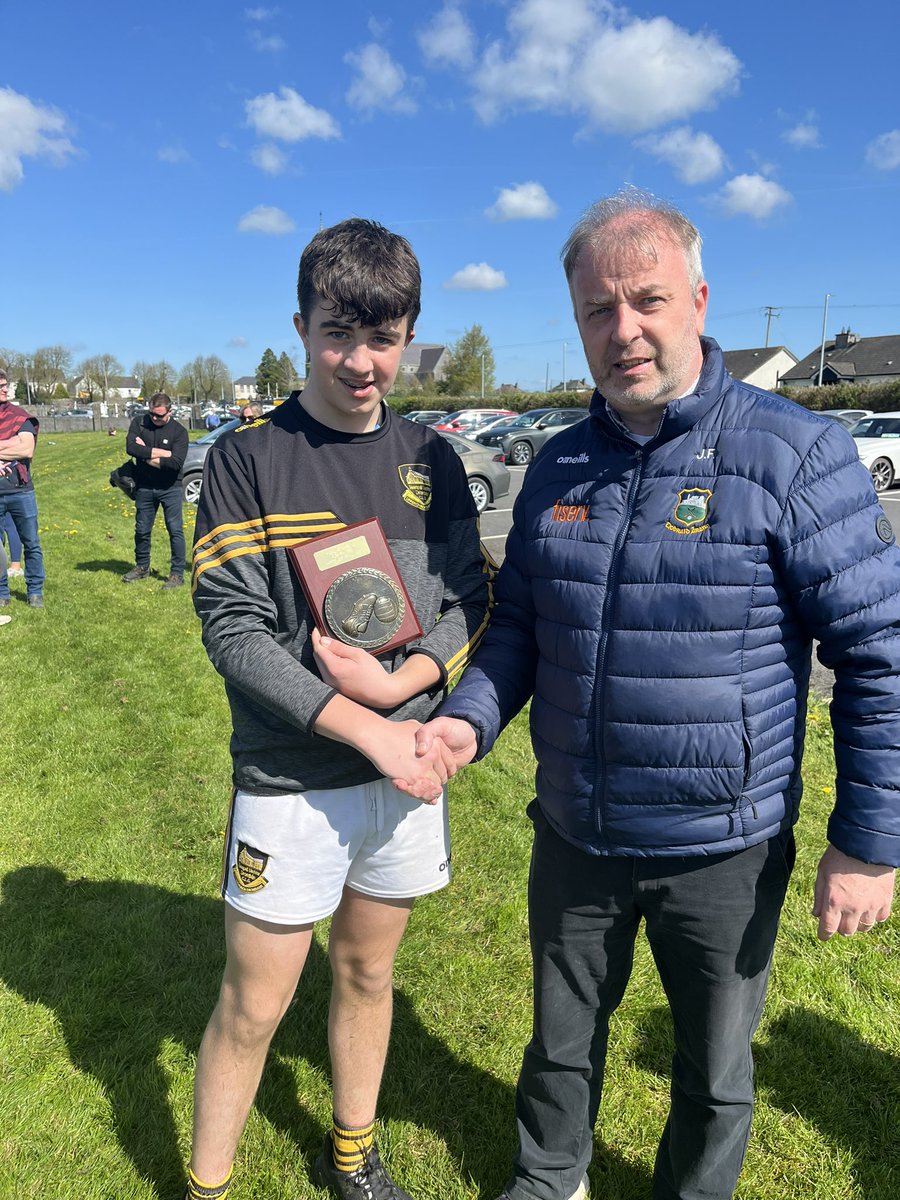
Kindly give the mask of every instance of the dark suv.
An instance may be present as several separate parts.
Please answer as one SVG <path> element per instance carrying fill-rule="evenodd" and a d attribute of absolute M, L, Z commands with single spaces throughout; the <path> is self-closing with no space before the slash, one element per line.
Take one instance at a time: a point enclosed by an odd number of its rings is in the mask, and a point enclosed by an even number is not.
<path fill-rule="evenodd" d="M 521 414 L 510 424 L 498 429 L 490 429 L 475 435 L 474 440 L 486 447 L 497 447 L 503 451 L 509 464 L 527 466 L 541 446 L 551 437 L 566 427 L 582 420 L 590 414 L 587 408 L 544 408 L 531 410 Z"/>

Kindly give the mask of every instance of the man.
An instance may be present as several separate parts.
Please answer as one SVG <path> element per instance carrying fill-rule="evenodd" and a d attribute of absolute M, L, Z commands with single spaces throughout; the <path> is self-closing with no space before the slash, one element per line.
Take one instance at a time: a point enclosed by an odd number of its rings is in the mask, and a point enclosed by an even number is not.
<path fill-rule="evenodd" d="M 375 1142 L 376 1107 L 391 1027 L 393 961 L 415 899 L 450 882 L 450 849 L 442 761 L 416 758 L 414 732 L 444 694 L 448 680 L 465 665 L 488 620 L 490 567 L 481 551 L 475 510 L 459 458 L 439 434 L 395 417 L 386 403 L 420 309 L 420 271 L 408 242 L 374 222 L 353 219 L 319 232 L 301 255 L 295 327 L 310 356 L 307 385 L 269 415 L 222 436 L 209 451 L 198 512 L 193 564 L 194 598 L 210 660 L 224 678 L 232 713 L 235 792 L 229 817 L 223 885 L 227 962 L 222 988 L 198 1056 L 188 1200 L 219 1200 L 227 1194 L 236 1148 L 255 1094 L 271 1038 L 294 994 L 317 922 L 332 915 L 329 950 L 333 979 L 328 1032 L 333 1082 L 333 1123 L 312 1169 L 313 1180 L 343 1200 L 410 1200 L 382 1166 Z M 319 635 L 285 550 L 294 545 L 378 515 L 424 634 L 382 656 Z M 348 587 L 367 562 L 368 533 L 317 554 L 316 560 L 345 563 Z M 413 779 L 413 794 L 439 803 L 422 805 L 390 784 L 394 779 Z M 367 601 L 365 585 L 351 611 Z"/>
<path fill-rule="evenodd" d="M 45 578 L 43 558 L 39 537 L 36 498 L 30 470 L 40 423 L 9 399 L 9 380 L 5 371 L 0 370 L 0 518 L 8 515 L 12 519 L 25 553 L 25 580 L 27 605 L 33 608 L 44 608 L 43 587 Z M 5 554 L 0 572 L 0 610 L 10 608 L 10 593 Z"/>
<path fill-rule="evenodd" d="M 761 1012 L 780 912 L 794 856 L 811 641 L 835 675 L 833 713 L 838 780 L 813 906 L 821 938 L 864 930 L 888 918 L 900 848 L 900 556 L 869 479 L 846 432 L 790 402 L 731 379 L 715 342 L 701 337 L 707 305 L 698 233 L 681 213 L 631 188 L 594 206 L 575 228 L 563 252 L 575 315 L 595 384 L 590 419 L 562 432 L 535 459 L 516 504 L 490 630 L 460 684 L 419 737 L 423 751 L 438 734 L 463 763 L 483 754 L 529 697 L 537 771 L 529 913 L 534 970 L 534 1030 L 522 1064 L 516 1104 L 519 1144 L 505 1198 L 550 1200 L 583 1194 L 602 1086 L 609 1017 L 624 994 L 641 919 L 673 1014 L 676 1040 L 670 1109 L 654 1170 L 654 1200 L 726 1200 L 733 1195 L 749 1133 L 753 1096 L 750 1042 Z"/>
<path fill-rule="evenodd" d="M 145 579 L 150 575 L 151 537 L 157 511 L 161 506 L 170 543 L 170 574 L 161 587 L 166 590 L 182 586 L 186 554 L 182 507 L 183 503 L 180 475 L 188 447 L 188 437 L 186 428 L 172 418 L 172 401 L 166 393 L 157 393 L 150 400 L 148 413 L 133 418 L 126 439 L 127 453 L 136 459 L 137 489 L 135 495 L 135 565 L 122 578 L 125 584 Z"/>
<path fill-rule="evenodd" d="M 217 411 L 213 410 L 209 410 L 204 417 L 204 423 L 208 432 L 211 432 L 219 428 L 221 421 L 220 417 Z"/>

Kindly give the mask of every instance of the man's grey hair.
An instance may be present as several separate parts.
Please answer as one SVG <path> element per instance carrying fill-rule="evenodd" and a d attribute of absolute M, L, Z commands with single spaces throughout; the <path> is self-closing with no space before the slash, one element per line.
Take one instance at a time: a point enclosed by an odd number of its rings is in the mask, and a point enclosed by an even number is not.
<path fill-rule="evenodd" d="M 646 256 L 654 257 L 660 236 L 668 238 L 684 251 L 691 290 L 695 295 L 704 278 L 701 257 L 702 238 L 694 225 L 674 206 L 645 190 L 629 186 L 597 202 L 588 209 L 574 227 L 561 253 L 565 274 L 570 283 L 578 258 L 586 248 L 595 254 L 609 237 L 618 245 L 631 248 Z"/>

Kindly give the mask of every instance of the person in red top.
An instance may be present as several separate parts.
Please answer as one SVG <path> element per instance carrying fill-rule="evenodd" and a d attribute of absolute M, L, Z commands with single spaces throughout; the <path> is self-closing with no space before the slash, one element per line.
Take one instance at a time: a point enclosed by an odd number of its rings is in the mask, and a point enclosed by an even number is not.
<path fill-rule="evenodd" d="M 12 519 L 25 551 L 25 575 L 27 604 L 33 608 L 44 608 L 43 589 L 45 577 L 42 552 L 39 537 L 36 499 L 30 471 L 40 423 L 9 399 L 9 381 L 5 371 L 0 370 L 0 521 L 7 513 Z M 4 554 L 0 568 L 0 610 L 10 607 L 9 583 Z"/>

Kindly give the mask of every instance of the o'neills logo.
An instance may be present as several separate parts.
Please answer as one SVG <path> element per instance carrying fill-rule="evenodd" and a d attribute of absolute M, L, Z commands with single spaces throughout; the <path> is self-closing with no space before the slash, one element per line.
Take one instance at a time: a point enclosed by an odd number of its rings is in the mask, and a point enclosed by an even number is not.
<path fill-rule="evenodd" d="M 681 534 L 698 534 L 708 529 L 708 511 L 712 493 L 711 489 L 684 489 L 678 492 L 678 499 L 673 514 L 676 525 L 670 521 L 666 522 L 666 529 Z"/>
<path fill-rule="evenodd" d="M 557 458 L 557 464 L 582 464 L 591 462 L 588 454 L 583 452 L 577 456 L 562 456 Z"/>

